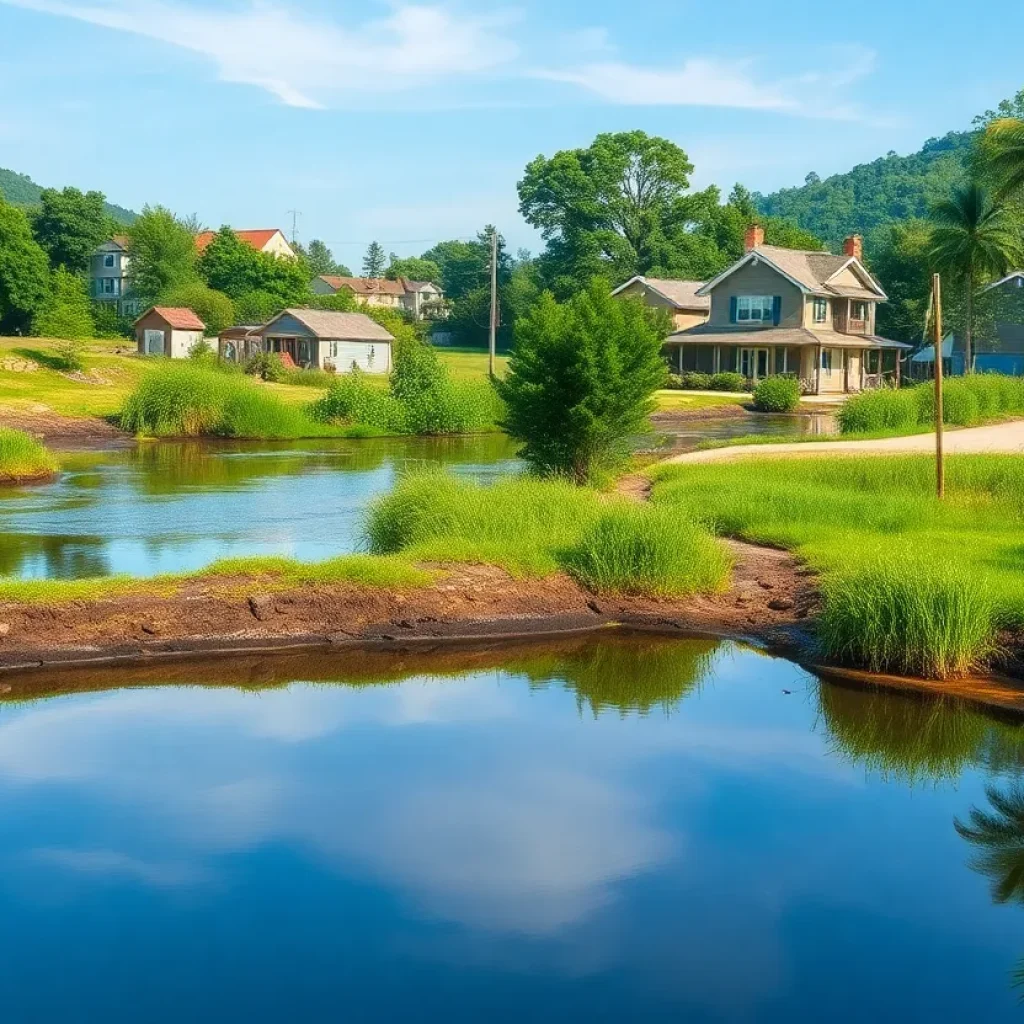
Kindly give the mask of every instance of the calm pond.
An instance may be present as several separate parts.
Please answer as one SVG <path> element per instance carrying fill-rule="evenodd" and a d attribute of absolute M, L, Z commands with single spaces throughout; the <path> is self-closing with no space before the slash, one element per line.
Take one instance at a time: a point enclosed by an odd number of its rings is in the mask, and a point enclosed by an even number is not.
<path fill-rule="evenodd" d="M 955 705 L 855 690 L 820 681 L 795 666 L 730 644 L 615 636 L 533 647 L 427 655 L 355 653 L 165 666 L 118 676 L 105 669 L 6 682 L 0 704 L 0 980 L 6 1021 L 225 1021 L 723 1021 L 794 1022 L 1014 1021 L 1022 1016 L 1016 980 L 1024 963 L 1024 795 L 1024 727 Z M 993 800 L 1008 807 L 970 842 L 956 830 Z"/>
<path fill-rule="evenodd" d="M 56 482 L 41 486 L 0 489 L 0 576 L 31 578 L 76 578 L 124 573 L 143 576 L 197 570 L 220 558 L 256 555 L 287 555 L 303 560 L 319 560 L 352 551 L 358 546 L 361 516 L 369 500 L 392 487 L 399 472 L 417 466 L 438 464 L 479 479 L 516 470 L 515 444 L 502 434 L 469 437 L 293 442 L 160 442 L 98 450 L 60 453 L 64 472 Z M 664 442 L 678 451 L 695 447 L 701 440 L 725 438 L 753 432 L 793 435 L 816 429 L 813 417 L 765 416 L 681 424 Z"/>

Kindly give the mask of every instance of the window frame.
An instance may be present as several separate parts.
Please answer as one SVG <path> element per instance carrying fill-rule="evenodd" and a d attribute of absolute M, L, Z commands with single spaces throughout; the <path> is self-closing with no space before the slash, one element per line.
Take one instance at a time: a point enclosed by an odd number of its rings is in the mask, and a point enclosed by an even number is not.
<path fill-rule="evenodd" d="M 104 256 L 104 268 L 115 268 L 116 264 L 115 253 L 106 253 Z"/>
<path fill-rule="evenodd" d="M 819 324 L 827 323 L 828 319 L 829 303 L 829 299 L 822 297 L 813 297 L 812 319 L 814 323 Z"/>
<path fill-rule="evenodd" d="M 850 305 L 850 321 L 857 323 L 867 323 L 869 318 L 868 302 L 864 300 L 851 300 Z M 856 312 L 859 307 L 863 315 L 857 317 Z"/>
<path fill-rule="evenodd" d="M 744 295 L 736 297 L 736 323 L 744 323 L 769 324 L 774 323 L 774 317 L 775 297 L 763 295 Z M 755 309 L 763 315 L 755 318 L 753 314 Z M 744 308 L 748 315 L 743 317 Z"/>
<path fill-rule="evenodd" d="M 820 356 L 820 368 L 822 372 L 832 373 L 833 366 L 832 353 L 832 349 L 828 348 L 822 348 Z"/>

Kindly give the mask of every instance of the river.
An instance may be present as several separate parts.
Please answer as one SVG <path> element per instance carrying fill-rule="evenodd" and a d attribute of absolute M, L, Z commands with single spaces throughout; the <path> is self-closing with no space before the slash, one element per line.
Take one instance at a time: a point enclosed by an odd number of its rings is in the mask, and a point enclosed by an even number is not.
<path fill-rule="evenodd" d="M 142 576 L 197 570 L 221 558 L 260 555 L 284 555 L 307 561 L 323 559 L 358 549 L 362 515 L 372 498 L 390 489 L 401 472 L 420 466 L 440 466 L 481 479 L 517 470 L 516 447 L 504 434 L 446 438 L 391 438 L 339 441 L 273 442 L 164 441 L 60 453 L 62 473 L 52 484 L 0 489 L 0 577 L 66 579 L 121 574 Z M 791 437 L 818 427 L 813 417 L 749 417 L 681 422 L 659 443 L 676 450 L 752 432 Z"/>
<path fill-rule="evenodd" d="M 423 1021 L 872 1022 L 1016 1020 L 1021 1014 L 1013 976 L 1024 956 L 1023 727 L 956 704 L 843 688 L 747 648 L 711 642 L 615 636 L 501 650 L 260 658 L 6 678 L 0 703 L 0 978 L 5 1020 L 136 1022 Z M 1005 820 L 984 824 L 972 843 L 956 830 L 994 801 L 1007 804 Z"/>

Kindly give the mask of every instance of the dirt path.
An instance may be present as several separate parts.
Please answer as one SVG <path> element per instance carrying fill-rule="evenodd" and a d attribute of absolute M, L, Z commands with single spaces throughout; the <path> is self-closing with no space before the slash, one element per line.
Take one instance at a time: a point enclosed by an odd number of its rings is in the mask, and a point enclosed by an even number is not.
<path fill-rule="evenodd" d="M 931 433 L 908 436 L 856 441 L 838 441 L 752 445 L 742 445 L 685 453 L 666 459 L 664 464 L 687 464 L 721 462 L 754 455 L 764 458 L 784 456 L 798 456 L 805 457 L 846 453 L 854 454 L 924 453 L 935 451 L 935 436 Z M 953 430 L 945 434 L 945 451 L 951 454 L 978 454 L 991 453 L 1024 454 L 1024 420 L 981 427 Z"/>
<path fill-rule="evenodd" d="M 93 417 L 71 417 L 60 415 L 46 406 L 39 405 L 27 408 L 23 407 L 15 409 L 0 405 L 0 426 L 21 430 L 45 441 L 108 441 L 128 438 L 126 434 L 105 420 Z"/>

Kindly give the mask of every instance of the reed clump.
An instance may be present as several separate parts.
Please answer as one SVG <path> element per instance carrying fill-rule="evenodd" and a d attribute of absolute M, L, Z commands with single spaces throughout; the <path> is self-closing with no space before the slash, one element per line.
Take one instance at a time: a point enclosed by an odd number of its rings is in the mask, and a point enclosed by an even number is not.
<path fill-rule="evenodd" d="M 25 432 L 9 428 L 0 427 L 0 482 L 13 482 L 46 478 L 58 470 L 58 462 L 54 455 L 40 442 Z"/>

